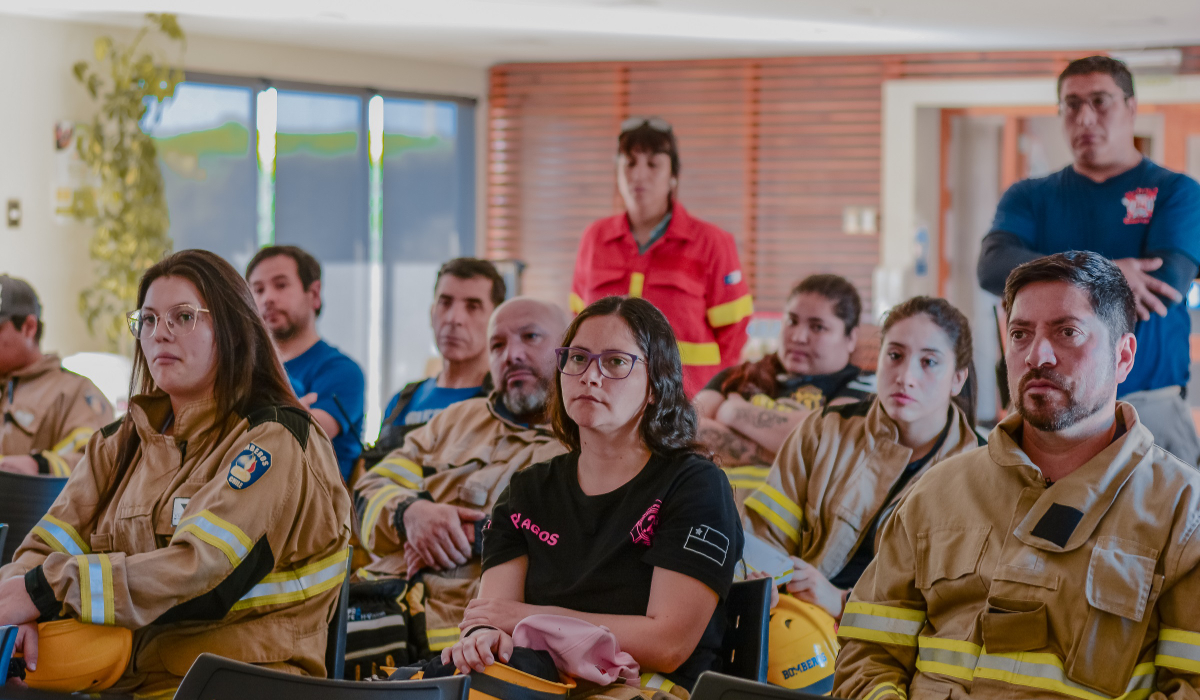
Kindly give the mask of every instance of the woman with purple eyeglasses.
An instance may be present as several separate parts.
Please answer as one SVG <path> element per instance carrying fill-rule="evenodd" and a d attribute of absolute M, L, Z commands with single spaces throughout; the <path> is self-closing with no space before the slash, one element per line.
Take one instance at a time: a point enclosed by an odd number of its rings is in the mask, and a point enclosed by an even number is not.
<path fill-rule="evenodd" d="M 584 309 L 566 331 L 558 356 L 557 391 L 551 407 L 553 429 L 570 452 L 517 473 L 498 501 L 484 535 L 482 583 L 479 598 L 469 604 L 460 641 L 442 655 L 465 673 L 510 659 L 514 626 L 528 616 L 546 613 L 571 617 L 609 628 L 619 645 L 640 664 L 642 694 L 648 698 L 664 692 L 685 699 L 700 673 L 716 667 L 723 626 L 723 606 L 743 544 L 742 530 L 725 474 L 697 452 L 694 443 L 697 417 L 684 393 L 679 352 L 667 319 L 649 301 L 609 296 Z M 584 690 L 587 695 L 605 695 L 605 686 Z"/>

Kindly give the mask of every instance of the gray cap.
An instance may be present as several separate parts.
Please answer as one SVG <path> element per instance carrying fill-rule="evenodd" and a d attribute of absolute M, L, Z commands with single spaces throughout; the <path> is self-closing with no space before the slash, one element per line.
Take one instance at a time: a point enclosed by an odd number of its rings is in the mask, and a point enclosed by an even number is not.
<path fill-rule="evenodd" d="M 6 320 L 15 316 L 33 316 L 40 319 L 41 315 L 41 305 L 36 293 L 26 281 L 6 275 L 0 275 L 0 320 Z"/>

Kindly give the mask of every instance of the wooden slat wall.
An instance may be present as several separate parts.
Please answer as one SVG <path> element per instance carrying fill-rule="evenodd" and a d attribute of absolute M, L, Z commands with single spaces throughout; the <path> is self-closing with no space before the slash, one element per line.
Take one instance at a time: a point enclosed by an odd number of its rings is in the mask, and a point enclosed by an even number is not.
<path fill-rule="evenodd" d="M 629 115 L 661 115 L 674 125 L 681 153 L 680 199 L 692 213 L 731 232 L 737 238 L 745 272 L 760 311 L 778 310 L 790 286 L 809 273 L 830 271 L 845 275 L 863 291 L 865 308 L 870 308 L 871 275 L 878 259 L 878 237 L 842 234 L 843 206 L 880 206 L 881 87 L 884 80 L 904 78 L 1002 78 L 1056 75 L 1069 61 L 1095 52 L 998 52 L 678 61 L 536 64 L 510 64 L 493 67 L 490 74 L 486 254 L 493 259 L 520 258 L 529 264 L 524 276 L 525 293 L 566 304 L 580 234 L 592 220 L 621 211 L 615 188 L 614 150 L 619 123 Z M 1183 72 L 1200 72 L 1200 47 L 1184 48 Z"/>

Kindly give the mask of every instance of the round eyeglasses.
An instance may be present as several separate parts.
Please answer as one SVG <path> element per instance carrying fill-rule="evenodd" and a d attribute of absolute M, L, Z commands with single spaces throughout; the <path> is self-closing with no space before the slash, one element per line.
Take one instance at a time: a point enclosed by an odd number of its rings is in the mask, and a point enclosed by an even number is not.
<path fill-rule="evenodd" d="M 129 329 L 133 336 L 139 340 L 152 338 L 157 328 L 160 318 L 165 320 L 167 331 L 176 336 L 186 335 L 194 331 L 200 313 L 211 313 L 208 309 L 200 308 L 187 304 L 181 304 L 170 308 L 164 313 L 160 315 L 149 311 L 136 310 L 128 313 L 126 317 Z"/>
<path fill-rule="evenodd" d="M 597 361 L 602 376 L 612 379 L 623 379 L 629 376 L 639 357 L 629 353 L 618 351 L 605 351 L 598 353 L 592 353 L 579 348 L 567 347 L 556 348 L 558 370 L 564 375 L 575 376 L 584 374 L 593 361 Z"/>

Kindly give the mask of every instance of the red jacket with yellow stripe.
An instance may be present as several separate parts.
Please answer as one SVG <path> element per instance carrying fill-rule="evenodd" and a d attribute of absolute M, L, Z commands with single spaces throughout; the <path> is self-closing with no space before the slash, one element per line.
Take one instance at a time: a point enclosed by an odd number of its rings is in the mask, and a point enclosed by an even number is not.
<path fill-rule="evenodd" d="M 690 216 L 681 204 L 675 202 L 670 223 L 662 238 L 652 244 L 645 254 L 640 254 L 625 213 L 595 221 L 583 235 L 574 272 L 570 304 L 573 313 L 579 313 L 589 304 L 609 295 L 643 297 L 662 311 L 670 323 L 679 343 L 686 394 L 693 397 L 720 370 L 738 362 L 753 306 L 732 235 L 715 226 Z"/>

